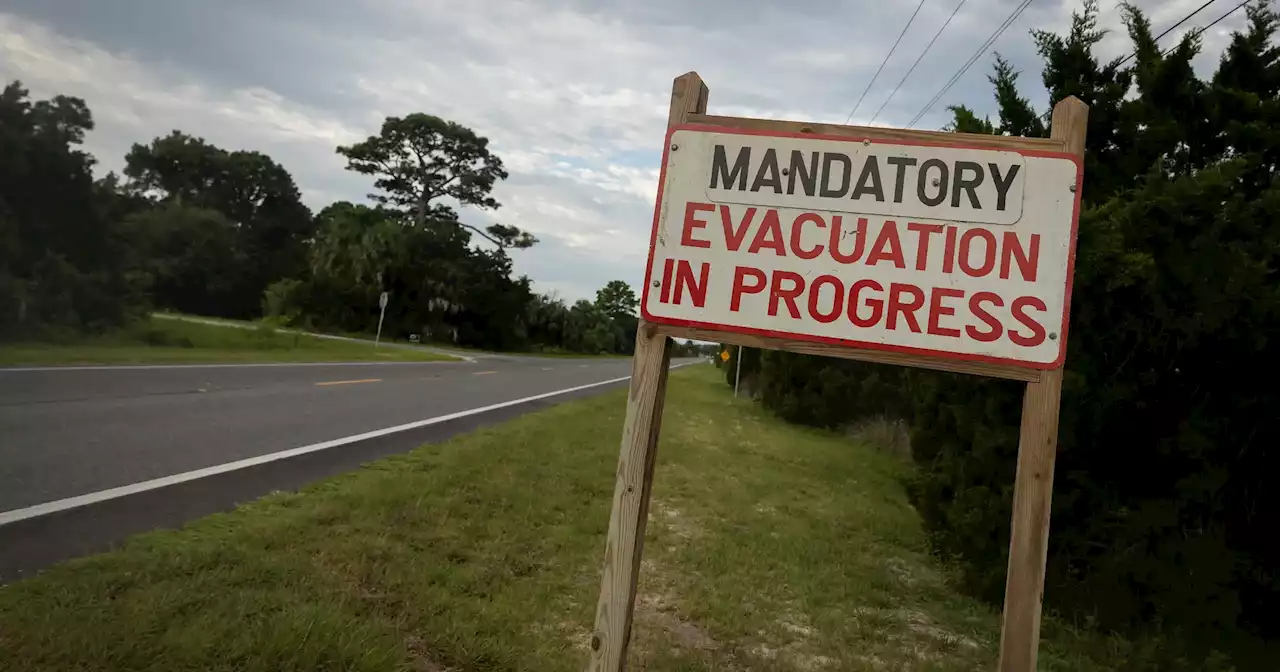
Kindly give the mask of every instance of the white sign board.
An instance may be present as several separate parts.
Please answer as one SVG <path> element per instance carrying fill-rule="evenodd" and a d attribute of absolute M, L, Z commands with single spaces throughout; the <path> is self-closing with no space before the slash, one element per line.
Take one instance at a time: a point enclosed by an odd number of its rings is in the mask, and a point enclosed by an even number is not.
<path fill-rule="evenodd" d="M 1070 154 L 905 143 L 703 127 L 679 127 L 669 134 L 661 175 L 642 308 L 644 318 L 653 322 L 953 358 L 1055 368 L 1063 362 L 1079 202 L 1080 163 Z"/>

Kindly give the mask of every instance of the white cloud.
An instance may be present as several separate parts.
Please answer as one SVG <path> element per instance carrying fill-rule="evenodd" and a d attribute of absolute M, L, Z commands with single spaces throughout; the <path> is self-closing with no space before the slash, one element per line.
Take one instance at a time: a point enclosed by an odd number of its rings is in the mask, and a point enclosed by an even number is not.
<path fill-rule="evenodd" d="M 503 208 L 493 212 L 463 211 L 474 222 L 500 221 L 530 229 L 545 242 L 515 255 L 517 270 L 570 299 L 585 297 L 612 278 L 638 283 L 643 271 L 671 82 L 680 73 L 696 68 L 711 87 L 711 113 L 841 123 L 913 10 L 913 3 L 764 0 L 650 0 L 639 4 L 620 0 L 273 0 L 191 4 L 134 0 L 135 5 L 83 0 L 12 0 L 17 7 L 0 14 L 0 78 L 20 79 L 40 97 L 62 92 L 86 98 L 99 124 L 88 145 L 106 168 L 118 168 L 129 146 L 177 128 L 226 147 L 266 151 L 291 171 L 313 209 L 336 199 L 360 200 L 371 187 L 368 178 L 347 172 L 334 147 L 374 133 L 385 116 L 423 111 L 462 123 L 489 137 L 512 176 L 494 191 Z M 900 126 L 910 119 L 1014 6 L 1017 0 L 970 0 L 876 123 Z M 1047 105 L 1028 28 L 1064 31 L 1078 2 L 1035 2 L 994 46 L 1023 70 L 1023 91 L 1038 107 Z M 856 116 L 855 123 L 869 118 L 955 6 L 927 2 Z M 925 118 L 920 127 L 936 128 L 945 121 L 944 105 L 959 102 L 991 112 L 988 53 Z M 1200 0 L 1144 0 L 1157 32 L 1198 5 Z M 1244 20 L 1242 11 L 1205 36 L 1206 52 L 1196 66 L 1211 69 L 1230 31 Z M 1102 54 L 1121 54 L 1127 45 L 1117 8 L 1103 8 L 1102 27 L 1115 31 L 1102 44 Z M 1208 10 L 1185 28 L 1203 24 L 1221 12 Z"/>

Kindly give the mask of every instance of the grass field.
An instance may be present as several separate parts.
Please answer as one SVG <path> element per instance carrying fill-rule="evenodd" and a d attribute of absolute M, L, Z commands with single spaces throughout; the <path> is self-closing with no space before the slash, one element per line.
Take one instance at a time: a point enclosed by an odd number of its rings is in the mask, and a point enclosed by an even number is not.
<path fill-rule="evenodd" d="M 336 340 L 280 331 L 264 325 L 238 328 L 153 317 L 110 334 L 43 343 L 0 344 L 0 365 L 43 364 L 228 362 L 355 361 L 439 361 L 453 358 L 423 349 L 403 348 L 375 348 L 369 343 Z"/>
<path fill-rule="evenodd" d="M 293 494 L 277 494 L 172 531 L 137 536 L 118 551 L 69 563 L 0 590 L 0 670 L 377 670 L 578 670 L 587 659 L 625 398 L 620 391 L 570 403 L 376 463 Z M 993 670 L 999 638 L 999 613 L 955 592 L 927 549 L 921 526 L 900 485 L 909 467 L 898 458 L 834 434 L 783 425 L 746 400 L 735 400 L 714 368 L 701 365 L 674 371 L 666 408 L 632 647 L 632 670 Z M 1046 621 L 1042 670 L 1148 669 L 1131 663 L 1144 646 L 1075 631 Z"/>
<path fill-rule="evenodd" d="M 439 343 L 435 342 L 416 343 L 403 336 L 384 333 L 381 339 L 383 343 L 392 343 L 409 346 L 419 345 L 447 352 L 455 352 L 462 355 L 477 354 L 487 354 L 489 351 L 477 347 L 443 342 Z M 569 352 L 554 350 L 527 350 L 525 351 L 508 351 L 507 354 L 533 357 L 598 359 L 603 358 L 630 359 L 630 354 L 596 354 Z M 164 312 L 159 314 L 163 319 L 184 320 L 195 320 L 243 327 L 248 326 L 257 326 L 254 322 L 221 318 L 208 318 L 200 316 Z M 324 332 L 346 337 L 371 341 L 375 338 L 374 332 L 359 332 L 339 331 L 337 332 Z"/>

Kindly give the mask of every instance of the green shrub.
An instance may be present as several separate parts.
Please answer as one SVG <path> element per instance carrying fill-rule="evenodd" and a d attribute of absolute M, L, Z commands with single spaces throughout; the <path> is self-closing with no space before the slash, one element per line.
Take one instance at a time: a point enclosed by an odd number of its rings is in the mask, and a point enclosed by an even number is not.
<path fill-rule="evenodd" d="M 1067 36 L 1035 34 L 1046 63 L 1043 79 L 1054 101 L 1073 94 L 1091 105 L 1068 356 L 1066 361 L 1045 604 L 1105 628 L 1160 628 L 1169 634 L 1170 658 L 1202 656 L 1215 640 L 1242 627 L 1268 637 L 1280 630 L 1280 409 L 1280 338 L 1280 124 L 1280 51 L 1271 46 L 1278 21 L 1267 2 L 1254 4 L 1246 31 L 1234 36 L 1211 83 L 1197 80 L 1189 64 L 1196 51 L 1194 40 L 1160 57 L 1142 14 L 1128 7 L 1126 17 L 1139 53 L 1127 70 L 1099 65 L 1090 52 L 1098 40 L 1096 3 L 1088 2 Z M 909 418 L 918 473 L 909 486 L 937 551 L 958 561 L 967 587 L 997 604 L 1003 595 L 1023 384 L 769 352 L 762 360 L 763 400 L 782 417 L 829 428 L 877 415 Z M 956 129 L 1035 135 L 1046 131 L 1025 99 L 1018 98 L 1012 70 L 1001 60 L 994 78 L 1001 125 L 979 124 L 968 110 L 956 109 Z"/>

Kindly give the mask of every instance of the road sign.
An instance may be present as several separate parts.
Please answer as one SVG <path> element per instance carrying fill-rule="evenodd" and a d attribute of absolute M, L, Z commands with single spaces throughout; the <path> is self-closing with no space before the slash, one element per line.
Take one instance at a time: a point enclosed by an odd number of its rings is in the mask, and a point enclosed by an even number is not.
<path fill-rule="evenodd" d="M 409 335 L 409 340 L 413 343 L 417 343 L 420 341 L 420 337 L 418 333 L 414 333 Z"/>
<path fill-rule="evenodd" d="M 723 362 L 727 362 L 730 358 L 730 354 L 727 349 L 720 353 L 720 357 Z"/>
<path fill-rule="evenodd" d="M 1044 369 L 1059 367 L 1064 358 L 1082 163 L 1071 154 L 1023 149 L 946 145 L 683 125 L 668 133 L 642 306 L 644 319 L 658 323 Z"/>
<path fill-rule="evenodd" d="M 379 303 L 380 309 L 385 310 L 389 302 L 389 292 L 382 292 L 380 296 Z"/>
<path fill-rule="evenodd" d="M 1032 672 L 1036 669 L 1067 324 L 1088 106 L 1071 96 L 1054 105 L 1049 138 L 972 135 L 706 115 L 709 90 L 695 71 L 674 80 L 640 322 L 638 327 L 588 671 L 618 672 L 626 666 L 673 337 L 1025 381 L 1014 492 L 999 667 L 1002 672 Z"/>

